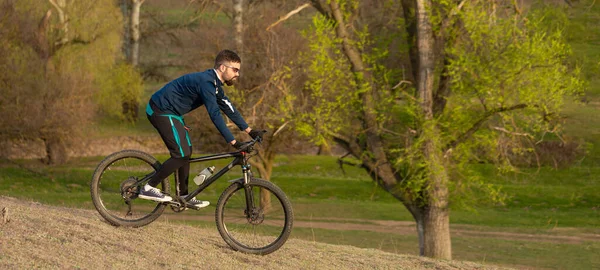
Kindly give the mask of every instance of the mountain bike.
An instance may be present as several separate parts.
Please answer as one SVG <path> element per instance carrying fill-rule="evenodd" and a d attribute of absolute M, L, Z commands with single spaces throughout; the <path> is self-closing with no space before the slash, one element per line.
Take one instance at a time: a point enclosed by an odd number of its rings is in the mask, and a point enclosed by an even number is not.
<path fill-rule="evenodd" d="M 225 242 L 235 250 L 247 253 L 264 255 L 276 251 L 286 242 L 291 232 L 293 223 L 293 211 L 290 201 L 281 189 L 271 182 L 253 176 L 249 162 L 250 158 L 256 155 L 255 147 L 260 137 L 245 143 L 239 151 L 189 158 L 190 163 L 204 162 L 225 159 L 233 159 L 230 163 L 207 178 L 186 198 L 193 198 L 237 165 L 241 167 L 242 177 L 228 182 L 232 182 L 221 194 L 216 205 L 215 217 L 218 230 Z M 138 198 L 139 190 L 147 183 L 162 164 L 150 154 L 136 150 L 123 150 L 110 155 L 100 162 L 93 175 L 90 187 L 93 204 L 103 218 L 114 226 L 141 227 L 149 224 L 159 218 L 168 205 L 175 212 L 180 212 L 193 207 L 180 198 L 178 188 L 171 202 L 157 202 Z M 170 193 L 169 179 L 165 179 L 157 186 L 166 194 Z M 177 173 L 173 173 L 176 188 L 180 180 Z"/>

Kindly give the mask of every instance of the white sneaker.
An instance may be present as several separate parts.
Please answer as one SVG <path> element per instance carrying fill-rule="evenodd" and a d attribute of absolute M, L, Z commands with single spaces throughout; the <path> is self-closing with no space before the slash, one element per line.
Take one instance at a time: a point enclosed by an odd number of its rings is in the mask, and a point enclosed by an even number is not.
<path fill-rule="evenodd" d="M 187 197 L 187 195 L 184 195 L 180 196 L 180 200 L 181 199 L 188 202 L 186 203 L 196 208 L 202 208 L 207 206 L 211 204 L 210 203 L 209 201 L 201 201 L 196 199 L 196 197 L 194 197 L 188 200 Z"/>
<path fill-rule="evenodd" d="M 160 189 L 151 186 L 146 184 L 145 186 L 141 188 L 138 197 L 144 199 L 160 202 L 165 202 L 172 201 L 172 197 L 169 196 L 162 193 Z"/>

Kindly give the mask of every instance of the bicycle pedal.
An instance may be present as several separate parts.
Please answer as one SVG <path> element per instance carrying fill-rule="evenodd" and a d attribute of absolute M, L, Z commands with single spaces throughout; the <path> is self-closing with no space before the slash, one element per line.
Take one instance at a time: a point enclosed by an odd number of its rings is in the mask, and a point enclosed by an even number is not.
<path fill-rule="evenodd" d="M 190 209 L 197 210 L 197 211 L 203 208 L 204 207 L 198 207 L 188 204 L 187 203 L 185 207 Z"/>

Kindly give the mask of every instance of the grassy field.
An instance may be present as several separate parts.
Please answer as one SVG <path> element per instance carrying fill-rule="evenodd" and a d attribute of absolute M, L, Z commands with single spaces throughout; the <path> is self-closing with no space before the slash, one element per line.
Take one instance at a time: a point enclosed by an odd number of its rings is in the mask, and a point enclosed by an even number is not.
<path fill-rule="evenodd" d="M 538 172 L 533 170 L 506 177 L 489 176 L 492 182 L 503 184 L 510 198 L 504 206 L 481 205 L 471 210 L 452 209 L 451 218 L 454 259 L 493 263 L 518 267 L 587 269 L 600 266 L 600 228 L 600 167 L 577 166 L 568 169 L 558 170 L 543 168 Z M 279 156 L 277 160 L 272 180 L 287 193 L 293 203 L 297 225 L 291 237 L 311 241 L 378 249 L 401 254 L 417 254 L 418 243 L 411 216 L 401 204 L 373 184 L 364 172 L 357 168 L 345 167 L 343 173 L 332 156 Z M 88 186 L 95 165 L 101 158 L 83 158 L 60 167 L 45 167 L 37 165 L 32 161 L 22 161 L 18 167 L 15 163 L 4 163 L 0 169 L 0 195 L 31 199 L 46 204 L 89 209 L 93 209 Z M 210 206 L 201 212 L 188 211 L 183 215 L 166 215 L 167 219 L 193 224 L 199 224 L 215 230 L 213 222 L 195 220 L 195 216 L 213 217 L 214 207 Z M 229 184 L 225 181 L 219 181 L 205 191 L 201 196 L 215 204 L 220 192 Z M 238 178 L 233 171 L 224 180 Z M 483 166 L 478 169 L 484 173 L 491 169 Z M 199 165 L 194 165 L 191 171 L 199 171 Z M 224 161 L 213 165 L 224 166 Z M 160 161 L 167 156 L 159 156 Z"/>

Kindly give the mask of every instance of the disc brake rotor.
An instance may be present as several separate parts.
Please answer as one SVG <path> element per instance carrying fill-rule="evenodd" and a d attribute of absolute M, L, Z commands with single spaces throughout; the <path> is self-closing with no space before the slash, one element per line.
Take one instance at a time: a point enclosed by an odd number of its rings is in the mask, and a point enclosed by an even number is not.
<path fill-rule="evenodd" d="M 255 208 L 254 207 L 251 211 L 251 213 L 247 218 L 247 220 L 250 224 L 257 225 L 261 224 L 264 220 L 264 214 L 262 210 Z"/>

